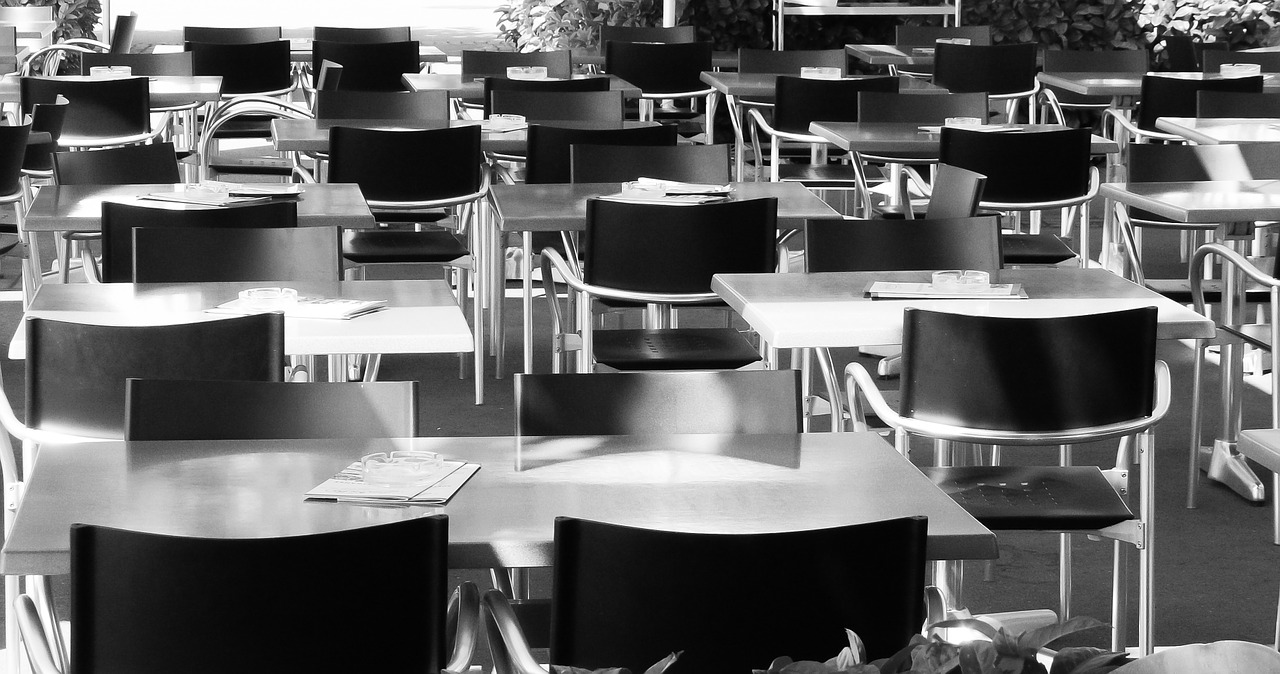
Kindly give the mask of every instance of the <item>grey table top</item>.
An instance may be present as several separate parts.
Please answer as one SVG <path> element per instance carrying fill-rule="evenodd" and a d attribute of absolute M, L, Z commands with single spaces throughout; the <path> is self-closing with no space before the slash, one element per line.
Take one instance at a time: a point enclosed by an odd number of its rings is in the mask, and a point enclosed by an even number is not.
<path fill-rule="evenodd" d="M 875 434 L 820 434 L 788 435 L 668 435 L 517 439 L 509 437 L 278 441 L 117 442 L 43 446 L 11 533 L 0 555 L 0 570 L 7 574 L 56 574 L 68 572 L 69 524 L 81 522 L 184 535 L 240 537 L 284 536 L 346 529 L 440 513 L 450 516 L 450 565 L 455 568 L 550 566 L 554 517 L 564 515 L 646 527 L 702 532 L 766 532 L 829 527 L 914 515 L 929 516 L 928 555 L 934 559 L 994 558 L 997 554 L 995 537 Z M 446 507 L 386 507 L 303 500 L 303 493 L 365 454 L 411 446 L 483 465 Z"/>

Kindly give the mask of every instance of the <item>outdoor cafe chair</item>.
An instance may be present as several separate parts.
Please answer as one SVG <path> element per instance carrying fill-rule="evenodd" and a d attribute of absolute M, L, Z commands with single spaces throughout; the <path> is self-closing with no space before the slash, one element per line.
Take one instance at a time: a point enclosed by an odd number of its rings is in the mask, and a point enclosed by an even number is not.
<path fill-rule="evenodd" d="M 341 276 L 341 232 L 339 227 L 161 227 L 132 227 L 132 281 L 136 283 L 187 283 L 249 281 L 274 282 L 307 281 L 338 281 Z"/>
<path fill-rule="evenodd" d="M 487 119 L 490 114 L 505 112 L 494 109 L 492 99 L 499 92 L 527 92 L 550 93 L 590 92 L 610 91 L 610 80 L 605 77 L 594 77 L 575 79 L 551 80 L 527 80 L 511 79 L 504 76 L 486 76 L 483 81 L 483 116 Z M 540 119 L 577 119 L 571 114 L 570 116 L 553 118 L 545 117 Z"/>
<path fill-rule="evenodd" d="M 130 378 L 126 380 L 125 440 L 194 440 L 328 438 L 361 438 L 414 437 L 419 434 L 417 381 L 372 382 L 280 382 Z"/>
<path fill-rule="evenodd" d="M 1204 51 L 1201 58 L 1202 72 L 1218 74 L 1222 65 L 1227 64 L 1254 64 L 1259 65 L 1263 73 L 1273 73 L 1280 72 L 1280 52 L 1229 51 L 1213 49 Z"/>
<path fill-rule="evenodd" d="M 922 628 L 926 517 L 913 517 L 814 530 L 753 534 L 686 533 L 636 528 L 565 517 L 556 518 L 550 661 L 588 668 L 623 667 L 638 673 L 676 651 L 680 653 L 670 672 L 747 671 L 766 668 L 778 656 L 824 661 L 849 643 L 845 630 L 855 631 L 864 642 L 868 659 L 889 657 Z M 534 674 L 547 671 L 533 658 L 505 595 L 492 589 L 482 599 L 488 638 L 497 674 Z"/>
<path fill-rule="evenodd" d="M 985 526 L 997 530 L 1088 532 L 1135 546 L 1139 552 L 1139 648 L 1149 653 L 1151 642 L 1151 602 L 1154 427 L 1169 409 L 1169 368 L 1155 358 L 1156 308 L 1146 307 L 1116 312 L 1055 317 L 1013 318 L 957 314 L 907 308 L 903 321 L 903 352 L 899 409 L 890 408 L 871 375 L 856 361 L 846 368 L 848 403 L 856 430 L 863 430 L 861 396 L 865 396 L 872 412 L 896 431 L 895 445 L 906 456 L 914 435 L 931 440 L 945 467 L 923 468 L 930 478 Z M 1055 447 L 1120 438 L 1114 470 L 1070 465 L 1070 447 L 1059 451 L 1060 465 L 968 466 L 953 463 L 953 443 L 994 444 L 1007 452 L 1026 447 Z M 1070 565 L 1060 568 L 1060 617 L 1071 615 Z M 1125 612 L 1113 610 L 1112 650 L 1122 650 L 1127 633 Z M 1116 577 L 1112 607 L 1125 606 L 1127 585 Z M 1117 574 L 1125 568 L 1126 546 L 1115 545 Z M 1140 475 L 1136 500 L 1130 475 Z M 1025 485 L 1015 489 L 1002 488 L 1004 484 Z"/>
<path fill-rule="evenodd" d="M 523 52 L 493 51 L 485 50 L 462 50 L 460 57 L 462 79 L 466 81 L 486 77 L 506 77 L 508 67 L 518 67 L 539 66 L 547 68 L 547 77 L 555 79 L 569 79 L 572 74 L 571 52 L 567 50 Z"/>
<path fill-rule="evenodd" d="M 971 26 L 936 26 L 901 24 L 895 27 L 895 46 L 899 48 L 917 48 L 934 49 L 938 39 L 953 40 L 967 40 L 969 45 L 988 46 L 992 44 L 991 27 L 979 25 Z M 899 74 L 925 78 L 932 77 L 934 69 L 932 64 L 912 64 L 905 67 L 890 64 L 889 73 L 895 75 Z"/>
<path fill-rule="evenodd" d="M 238 44 L 259 43 L 282 39 L 282 31 L 280 26 L 231 27 L 215 26 L 183 26 L 183 42 L 213 43 L 220 44 Z"/>
<path fill-rule="evenodd" d="M 1089 51 L 1066 49 L 1045 49 L 1043 53 L 1043 68 L 1046 73 L 1078 72 L 1145 73 L 1148 65 L 1147 51 L 1138 49 Z M 1111 106 L 1111 96 L 1090 96 L 1076 93 L 1048 85 L 1042 85 L 1042 95 L 1051 92 L 1061 110 L 1092 111 L 1100 112 Z M 1044 107 L 1051 104 L 1042 101 L 1041 119 L 1047 119 Z"/>
<path fill-rule="evenodd" d="M 410 26 L 362 27 L 330 26 L 315 26 L 313 34 L 314 40 L 349 43 L 400 42 L 412 40 Z"/>
<path fill-rule="evenodd" d="M 421 68 L 419 57 L 419 42 L 412 40 L 397 42 L 336 42 L 318 39 L 313 42 L 313 56 L 311 66 L 312 81 L 303 80 L 313 89 L 317 89 L 322 62 L 326 60 L 343 66 L 343 74 L 337 85 L 337 90 L 372 91 L 402 91 L 406 89 L 401 77 L 407 73 L 417 73 Z"/>
<path fill-rule="evenodd" d="M 609 41 L 628 42 L 676 43 L 690 43 L 698 40 L 696 27 L 691 25 L 673 26 L 624 26 L 605 24 L 599 27 L 599 42 L 602 46 Z"/>
<path fill-rule="evenodd" d="M 713 142 L 713 123 L 717 92 L 701 80 L 701 73 L 712 69 L 712 44 L 707 42 L 671 43 L 628 42 L 612 40 L 604 42 L 605 71 L 640 88 L 638 118 L 642 121 L 674 121 L 685 137 L 705 134 L 706 143 Z M 686 107 L 680 107 L 678 101 L 686 101 Z"/>
<path fill-rule="evenodd" d="M 986 92 L 992 102 L 1002 101 L 1005 105 L 1005 120 L 1015 122 L 1020 101 L 1026 101 L 1028 121 L 1035 122 L 1035 99 L 1040 86 L 1036 77 L 1038 44 L 1033 43 L 992 45 L 988 46 L 938 43 L 935 48 L 933 83 L 953 93 Z"/>
<path fill-rule="evenodd" d="M 447 586 L 448 516 L 432 516 L 332 532 L 255 538 L 226 538 L 167 535 L 83 524 L 72 524 L 71 615 L 73 625 L 69 656 L 69 670 L 84 673 L 128 671 L 140 674 L 180 671 L 199 673 L 234 671 L 253 673 L 305 670 L 319 672 L 468 670 L 478 635 L 478 590 L 466 582 L 449 596 Z M 48 643 L 32 598 L 17 597 L 23 641 L 36 674 L 57 674 L 68 670 L 60 653 Z M 388 559 L 413 571 L 384 577 Z M 354 576 L 365 580 L 359 590 L 341 591 Z"/>
<path fill-rule="evenodd" d="M 1158 117 L 1195 117 L 1197 113 L 1197 94 L 1202 91 L 1228 91 L 1262 93 L 1263 76 L 1215 79 L 1186 78 L 1156 74 L 1143 75 L 1139 104 L 1131 117 L 1123 111 L 1109 110 L 1104 112 L 1103 131 L 1111 139 L 1127 138 L 1135 144 L 1153 141 L 1172 142 L 1186 142 L 1181 136 L 1157 130 L 1155 124 Z"/>
<path fill-rule="evenodd" d="M 0 125 L 0 205 L 12 205 L 14 213 L 14 225 L 0 225 L 0 232 L 5 232 L 7 240 L 0 244 L 0 255 L 26 243 L 30 234 L 25 231 L 25 220 L 28 198 L 22 179 L 22 167 L 30 137 L 31 123 L 17 125 Z M 22 257 L 22 283 L 24 307 L 29 301 L 38 286 L 42 271 L 33 267 L 25 252 Z"/>
<path fill-rule="evenodd" d="M 489 114 L 506 114 L 521 115 L 527 122 L 560 121 L 614 122 L 620 125 L 624 117 L 624 100 L 622 91 L 528 91 L 499 89 L 489 93 Z"/>
<path fill-rule="evenodd" d="M 1280 93 L 1262 93 L 1211 91 L 1197 92 L 1196 117 L 1201 118 L 1225 117 L 1238 118 L 1265 118 L 1280 117 Z"/>

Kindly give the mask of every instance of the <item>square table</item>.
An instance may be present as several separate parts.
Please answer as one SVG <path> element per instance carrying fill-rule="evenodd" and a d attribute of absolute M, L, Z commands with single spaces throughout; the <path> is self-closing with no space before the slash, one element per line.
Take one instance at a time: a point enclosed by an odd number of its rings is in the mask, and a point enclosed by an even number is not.
<path fill-rule="evenodd" d="M 29 232 L 101 232 L 101 204 L 105 201 L 124 203 L 143 203 L 139 196 L 151 193 L 179 191 L 187 186 L 178 184 L 143 184 L 139 185 L 49 185 L 41 188 L 25 218 L 25 230 Z M 298 198 L 298 226 L 337 226 L 345 228 L 374 228 L 377 224 L 356 184 L 307 184 L 301 186 L 301 194 Z M 30 237 L 28 255 L 37 274 L 42 269 L 37 237 Z M 179 209 L 204 208 L 200 206 L 158 201 L 145 201 L 150 206 Z M 38 287 L 42 279 L 33 278 L 32 287 Z"/>
<path fill-rule="evenodd" d="M 529 261 L 533 259 L 532 232 L 582 231 L 586 225 L 586 203 L 589 198 L 620 193 L 621 187 L 618 183 L 538 184 L 493 185 L 492 192 L 497 230 L 502 233 L 520 232 L 524 259 L 522 279 L 523 317 L 522 328 L 524 372 L 533 372 L 532 300 L 532 279 Z M 732 182 L 731 200 L 744 200 L 765 197 L 778 198 L 778 217 L 780 228 L 796 229 L 795 221 L 810 219 L 838 219 L 842 216 L 801 184 L 792 182 Z M 494 321 L 501 319 L 500 308 Z"/>
<path fill-rule="evenodd" d="M 1204 145 L 1280 142 L 1280 118 L 1203 118 L 1181 117 L 1159 117 L 1156 122 L 1157 129 L 1182 136 L 1192 143 Z"/>
<path fill-rule="evenodd" d="M 824 528 L 916 515 L 929 517 L 927 552 L 929 559 L 988 559 L 997 557 L 996 538 L 875 433 L 842 434 L 531 437 L 147 442 L 44 445 L 0 557 L 0 571 L 6 574 L 60 575 L 69 572 L 69 524 L 79 522 L 176 535 L 252 537 L 321 533 L 443 513 L 449 515 L 451 568 L 525 568 L 551 565 L 554 517 L 571 516 L 634 526 L 693 532 L 756 533 Z M 386 507 L 303 500 L 304 493 L 365 454 L 411 448 L 429 450 L 483 466 L 445 507 Z"/>
<path fill-rule="evenodd" d="M 153 109 L 179 106 L 196 102 L 215 102 L 221 99 L 222 76 L 149 76 L 150 104 Z M 7 74 L 0 78 L 0 103 L 19 103 L 21 98 L 19 76 L 15 74 Z M 88 80 L 93 76 L 58 76 L 62 78 Z"/>
<path fill-rule="evenodd" d="M 744 130 L 746 126 L 744 101 L 763 102 L 773 102 L 776 97 L 776 80 L 779 75 L 775 73 L 751 73 L 708 71 L 701 74 L 700 79 L 716 90 L 717 94 L 725 97 L 735 134 L 735 175 L 741 181 L 745 170 L 745 147 Z M 946 90 L 922 79 L 900 76 L 900 91 L 906 93 L 929 93 L 946 94 Z"/>
<path fill-rule="evenodd" d="M 294 63 L 312 64 L 315 38 L 306 37 L 289 38 L 291 59 Z M 436 46 L 419 43 L 419 63 L 442 63 L 448 60 L 448 55 Z"/>
<path fill-rule="evenodd" d="M 426 129 L 455 128 L 461 126 L 484 125 L 484 120 L 403 120 L 335 119 L 273 119 L 271 123 L 272 141 L 275 148 L 280 151 L 309 152 L 328 152 L 329 130 L 337 125 L 362 128 L 413 129 Z M 510 155 L 525 155 L 527 143 L 527 131 L 525 127 L 508 131 L 482 131 L 482 149 L 488 152 Z M 558 127 L 603 129 L 634 128 L 654 126 L 655 122 L 624 121 L 620 123 L 546 120 L 536 120 L 532 123 Z"/>
<path fill-rule="evenodd" d="M 1164 77 L 1201 80 L 1210 79 L 1222 79 L 1221 75 L 1214 73 L 1179 72 L 1141 73 L 1091 72 L 1041 72 L 1036 76 L 1042 84 L 1060 88 L 1074 93 L 1092 96 L 1106 96 L 1112 98 L 1112 109 L 1131 109 L 1141 94 L 1142 78 L 1148 74 Z M 1271 77 L 1264 77 L 1264 91 L 1280 91 L 1280 83 Z"/>
<path fill-rule="evenodd" d="M 845 44 L 845 50 L 847 54 L 871 65 L 899 66 L 904 65 L 919 65 L 932 66 L 934 62 L 934 47 L 881 44 Z"/>
<path fill-rule="evenodd" d="M 484 77 L 465 77 L 460 74 L 406 73 L 402 78 L 405 85 L 412 91 L 437 90 L 447 90 L 451 97 L 465 100 L 478 101 L 482 98 Z M 583 79 L 599 77 L 608 77 L 610 90 L 622 91 L 625 99 L 638 98 L 641 92 L 638 87 L 620 78 L 610 75 L 574 75 L 571 79 Z"/>
<path fill-rule="evenodd" d="M 1280 180 L 1255 180 L 1251 181 L 1200 181 L 1153 183 L 1106 183 L 1101 186 L 1101 196 L 1130 206 L 1143 209 L 1178 222 L 1221 223 L 1212 236 L 1214 240 L 1232 247 L 1243 254 L 1243 246 L 1253 238 L 1256 221 L 1272 221 L 1280 219 Z M 1198 448 L 1199 461 L 1192 461 L 1189 468 L 1193 480 L 1200 465 L 1207 467 L 1209 477 L 1222 482 L 1248 500 L 1262 501 L 1266 488 L 1235 449 L 1239 434 L 1241 420 L 1239 391 L 1243 380 L 1243 349 L 1230 339 L 1222 345 L 1221 355 L 1224 371 L 1222 378 L 1223 421 L 1219 435 L 1210 448 Z M 1223 297 L 1239 299 L 1223 302 L 1221 322 L 1227 325 L 1237 324 L 1237 312 L 1242 305 L 1244 286 L 1242 273 L 1237 270 L 1224 275 Z"/>
<path fill-rule="evenodd" d="M 285 318 L 285 352 L 290 355 L 307 356 L 330 355 L 330 375 L 345 374 L 345 354 L 476 352 L 475 339 L 449 285 L 444 280 L 379 280 L 371 281 L 307 282 L 303 281 L 161 284 L 107 283 L 46 284 L 39 289 L 24 316 L 109 325 L 140 325 L 215 320 L 228 316 L 206 311 L 237 297 L 240 290 L 280 284 L 297 289 L 300 295 L 356 299 L 387 299 L 388 308 L 347 320 Z M 25 359 L 25 331 L 21 324 L 9 348 L 10 359 Z"/>

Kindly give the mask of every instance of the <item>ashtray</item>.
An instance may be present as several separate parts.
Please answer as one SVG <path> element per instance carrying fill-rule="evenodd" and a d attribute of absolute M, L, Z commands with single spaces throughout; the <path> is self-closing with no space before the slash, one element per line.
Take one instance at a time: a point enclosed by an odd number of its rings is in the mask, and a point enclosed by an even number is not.
<path fill-rule="evenodd" d="M 800 70 L 800 77 L 807 79 L 838 80 L 842 78 L 841 68 L 835 67 L 802 67 Z"/>
<path fill-rule="evenodd" d="M 297 302 L 298 294 L 295 289 L 283 287 L 263 287 L 244 290 L 239 292 L 239 299 L 249 304 L 252 308 L 268 310 L 273 309 L 282 309 Z"/>
<path fill-rule="evenodd" d="M 419 450 L 404 450 L 387 453 L 382 452 L 364 456 L 361 460 L 362 479 L 366 484 L 390 487 L 411 486 L 428 482 L 443 466 L 443 457 L 437 453 Z"/>
<path fill-rule="evenodd" d="M 944 121 L 944 126 L 949 127 L 960 127 L 979 126 L 983 124 L 983 119 L 976 117 L 947 117 Z"/>
<path fill-rule="evenodd" d="M 546 66 L 511 66 L 506 69 L 507 78 L 515 80 L 538 80 L 547 79 L 548 71 Z"/>
<path fill-rule="evenodd" d="M 932 273 L 931 285 L 936 288 L 952 288 L 960 286 L 990 286 L 990 275 L 987 271 L 973 270 L 943 270 Z"/>
<path fill-rule="evenodd" d="M 89 76 L 97 78 L 127 77 L 131 76 L 131 67 L 126 65 L 109 65 L 107 66 L 92 66 L 89 70 Z"/>
<path fill-rule="evenodd" d="M 1255 76 L 1261 74 L 1261 65 L 1252 63 L 1230 63 L 1228 64 L 1221 64 L 1219 72 L 1221 76 L 1229 78 Z"/>

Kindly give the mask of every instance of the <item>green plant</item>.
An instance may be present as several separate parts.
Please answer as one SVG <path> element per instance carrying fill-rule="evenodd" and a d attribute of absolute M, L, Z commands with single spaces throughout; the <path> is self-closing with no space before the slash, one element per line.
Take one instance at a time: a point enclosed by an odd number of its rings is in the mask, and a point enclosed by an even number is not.
<path fill-rule="evenodd" d="M 100 0 L 0 0 L 0 6 L 53 6 L 55 20 L 59 23 L 53 35 L 54 41 L 61 41 L 66 39 L 79 37 L 96 38 L 94 30 L 99 21 L 102 9 Z"/>
<path fill-rule="evenodd" d="M 1002 628 L 994 628 L 988 623 L 970 619 L 946 621 L 932 625 L 931 636 L 914 635 L 906 646 L 889 658 L 866 663 L 865 648 L 855 632 L 847 631 L 850 644 L 835 657 L 825 662 L 794 661 L 787 657 L 776 658 L 767 670 L 756 670 L 755 674 L 1051 674 L 1106 674 L 1127 662 L 1127 655 L 1086 647 L 1069 647 L 1053 653 L 1051 668 L 1046 669 L 1037 656 L 1044 654 L 1046 645 L 1068 634 L 1105 626 L 1096 619 L 1077 616 L 1064 622 L 1013 635 Z M 973 640 L 959 645 L 948 643 L 936 635 L 937 630 L 961 627 L 977 630 L 991 641 Z"/>
<path fill-rule="evenodd" d="M 965 3 L 963 23 L 970 25 L 992 25 L 993 43 L 1037 42 L 1053 48 L 1087 50 L 1141 48 L 1146 44 L 1139 25 L 1139 12 L 1145 0 L 1008 0 L 1004 2 L 978 3 Z"/>
<path fill-rule="evenodd" d="M 498 15 L 497 26 L 502 38 L 519 52 L 589 47 L 597 44 L 599 39 L 599 26 L 607 24 L 625 26 L 659 25 L 661 3 L 654 0 L 512 0 L 494 11 Z"/>
<path fill-rule="evenodd" d="M 1164 34 L 1187 35 L 1198 38 L 1205 42 L 1225 42 L 1232 50 L 1271 45 L 1280 42 L 1280 35 L 1272 30 L 1280 18 L 1280 3 L 1243 0 L 1143 0 L 1141 14 L 1142 28 L 1153 42 Z"/>
<path fill-rule="evenodd" d="M 550 665 L 552 674 L 630 674 L 629 670 L 625 668 L 588 669 L 568 666 L 554 665 Z M 645 670 L 644 674 L 663 674 L 670 666 L 676 662 L 681 652 L 673 652 Z"/>
<path fill-rule="evenodd" d="M 734 50 L 738 48 L 768 48 L 771 44 L 769 17 L 773 0 L 690 0 L 680 18 L 679 23 L 697 26 L 699 39 L 711 41 L 715 50 Z"/>

